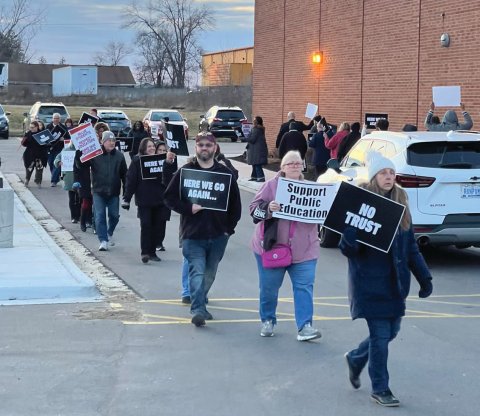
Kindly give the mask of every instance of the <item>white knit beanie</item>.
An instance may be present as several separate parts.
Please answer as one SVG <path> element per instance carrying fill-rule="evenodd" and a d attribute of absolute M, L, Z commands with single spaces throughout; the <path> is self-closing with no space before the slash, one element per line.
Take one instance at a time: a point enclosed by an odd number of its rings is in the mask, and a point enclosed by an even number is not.
<path fill-rule="evenodd" d="M 396 171 L 395 166 L 391 160 L 385 157 L 378 152 L 370 151 L 366 157 L 366 163 L 368 170 L 368 181 L 372 180 L 378 172 L 384 169 L 391 169 Z"/>

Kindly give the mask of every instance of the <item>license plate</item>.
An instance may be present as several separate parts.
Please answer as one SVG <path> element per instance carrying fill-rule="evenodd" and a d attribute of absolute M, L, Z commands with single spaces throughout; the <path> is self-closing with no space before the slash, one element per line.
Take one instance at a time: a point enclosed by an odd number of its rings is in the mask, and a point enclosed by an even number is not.
<path fill-rule="evenodd" d="M 228 122 L 228 125 L 233 125 L 236 123 L 232 122 Z"/>
<path fill-rule="evenodd" d="M 472 184 L 470 185 L 462 185 L 461 190 L 461 197 L 464 198 L 480 198 L 480 184 Z"/>

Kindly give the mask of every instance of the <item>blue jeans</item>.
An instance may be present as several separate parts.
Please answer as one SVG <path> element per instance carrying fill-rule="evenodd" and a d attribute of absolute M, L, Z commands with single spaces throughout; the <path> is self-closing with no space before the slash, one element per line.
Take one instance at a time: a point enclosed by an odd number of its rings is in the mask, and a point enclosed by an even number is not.
<path fill-rule="evenodd" d="M 95 229 L 100 242 L 104 241 L 108 241 L 108 236 L 112 236 L 119 221 L 119 196 L 104 196 L 93 192 L 94 215 L 95 219 Z M 108 211 L 108 230 L 107 227 L 107 217 L 106 219 L 107 209 Z"/>
<path fill-rule="evenodd" d="M 261 163 L 256 165 L 252 165 L 252 169 L 251 178 L 254 179 L 265 179 L 265 177 Z"/>
<path fill-rule="evenodd" d="M 388 345 L 396 336 L 400 329 L 401 317 L 396 318 L 388 318 L 366 319 L 369 330 L 369 337 L 362 341 L 357 348 L 348 353 L 352 365 L 359 375 L 367 362 L 369 363 L 368 370 L 372 385 L 372 393 L 380 393 L 389 389 L 389 376 L 387 367 L 388 355 Z"/>
<path fill-rule="evenodd" d="M 223 257 L 229 237 L 228 235 L 223 235 L 213 239 L 201 240 L 183 239 L 182 246 L 183 255 L 188 262 L 189 272 L 189 285 L 191 300 L 191 314 L 202 314 L 206 313 L 205 300 L 214 281 L 219 263 Z"/>
<path fill-rule="evenodd" d="M 283 281 L 285 273 L 287 270 L 292 283 L 296 324 L 299 331 L 306 323 L 312 323 L 313 313 L 313 287 L 315 279 L 315 272 L 317 260 L 315 259 L 293 264 L 285 268 L 279 268 L 267 269 L 263 267 L 260 255 L 255 254 L 259 274 L 260 302 L 259 311 L 262 322 L 269 320 L 276 324 L 276 309 L 278 301 L 278 293 Z"/>
<path fill-rule="evenodd" d="M 60 178 L 61 171 L 61 167 L 55 167 L 54 165 L 54 161 L 59 152 L 53 152 L 51 150 L 48 156 L 48 164 L 50 169 L 51 175 L 51 183 L 55 183 L 56 184 L 59 182 Z"/>
<path fill-rule="evenodd" d="M 181 296 L 183 297 L 190 296 L 189 284 L 188 279 L 189 281 L 189 273 L 188 260 L 184 257 L 183 256 L 182 273 L 182 291 Z"/>

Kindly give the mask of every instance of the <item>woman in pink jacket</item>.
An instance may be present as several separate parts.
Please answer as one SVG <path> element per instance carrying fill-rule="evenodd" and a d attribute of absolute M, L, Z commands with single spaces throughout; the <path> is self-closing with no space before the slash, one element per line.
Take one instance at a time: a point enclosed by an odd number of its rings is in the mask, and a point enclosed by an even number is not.
<path fill-rule="evenodd" d="M 344 139 L 350 132 L 350 126 L 348 122 L 343 122 L 340 126 L 338 132 L 330 139 L 326 133 L 324 133 L 324 141 L 326 148 L 330 149 L 330 155 L 332 159 L 336 159 L 337 157 L 340 144 Z"/>
<path fill-rule="evenodd" d="M 272 213 L 280 210 L 280 204 L 275 201 L 275 197 L 279 178 L 284 177 L 288 179 L 303 180 L 302 170 L 303 164 L 299 151 L 288 151 L 281 161 L 281 170 L 276 177 L 266 182 L 258 192 L 249 207 L 252 216 L 257 224 L 251 244 L 257 263 L 259 275 L 260 299 L 260 316 L 262 323 L 260 335 L 264 337 L 270 337 L 274 335 L 274 327 L 277 323 L 276 312 L 279 290 L 283 282 L 286 270 L 292 282 L 296 324 L 298 330 L 297 341 L 306 341 L 322 337 L 319 331 L 312 327 L 313 309 L 313 289 L 317 259 L 319 251 L 317 225 L 273 218 Z M 290 241 L 292 256 L 292 264 L 286 267 L 270 268 L 265 268 L 262 263 L 261 255 L 264 250 L 264 245 L 268 249 L 274 244 L 288 244 L 293 229 L 293 235 Z"/>

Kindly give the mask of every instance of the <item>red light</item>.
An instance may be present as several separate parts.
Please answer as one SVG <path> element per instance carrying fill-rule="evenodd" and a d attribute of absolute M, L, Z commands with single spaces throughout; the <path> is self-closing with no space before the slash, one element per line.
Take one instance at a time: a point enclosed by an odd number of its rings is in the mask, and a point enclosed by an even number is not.
<path fill-rule="evenodd" d="M 240 122 L 243 123 L 248 123 L 248 119 L 246 118 L 242 119 L 240 119 Z"/>
<path fill-rule="evenodd" d="M 425 188 L 431 186 L 437 178 L 430 177 L 396 174 L 396 182 L 404 188 Z"/>
<path fill-rule="evenodd" d="M 217 121 L 221 121 L 223 120 L 219 118 L 215 118 L 213 119 L 214 123 L 215 121 L 219 122 Z"/>

